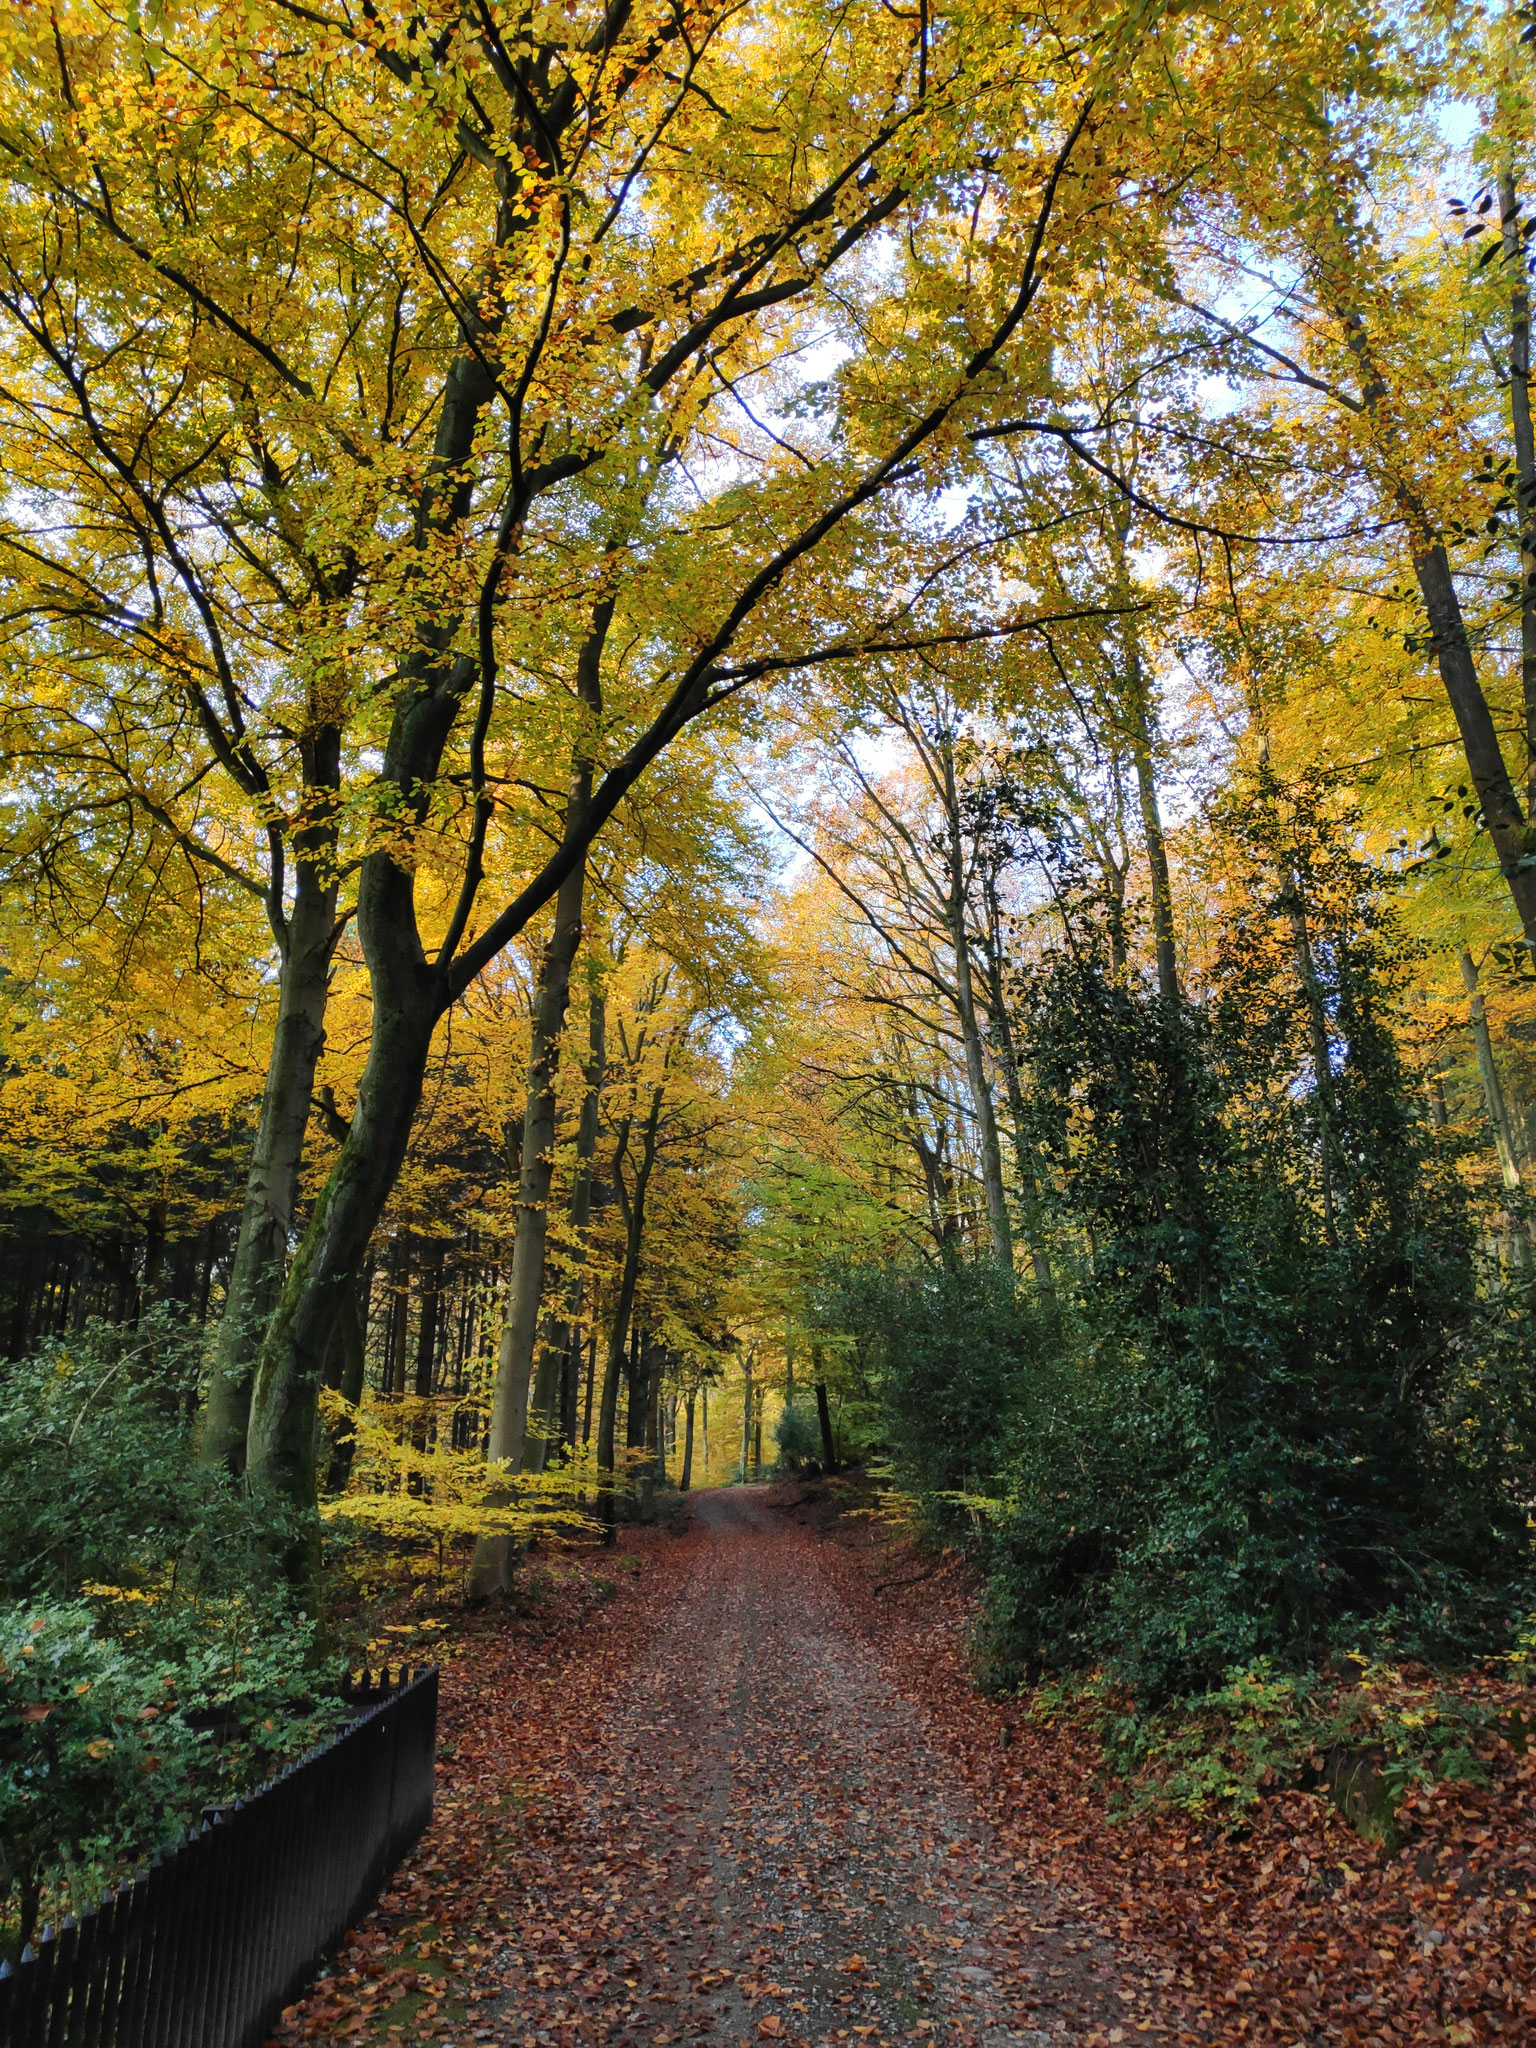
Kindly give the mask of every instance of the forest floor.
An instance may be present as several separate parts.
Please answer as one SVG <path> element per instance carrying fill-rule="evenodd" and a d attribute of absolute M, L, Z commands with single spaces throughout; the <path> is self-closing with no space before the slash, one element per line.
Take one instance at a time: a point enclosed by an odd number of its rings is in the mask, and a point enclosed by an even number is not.
<path fill-rule="evenodd" d="M 496 2048 L 663 2048 L 694 2039 L 728 2048 L 879 2048 L 898 2042 L 980 2048 L 1167 2042 L 1535 2042 L 1536 1758 L 1507 1752 L 1487 1787 L 1446 1786 L 1411 1803 L 1396 1855 L 1364 1842 L 1315 1794 L 1266 1799 L 1261 1818 L 1236 1830 L 1168 1815 L 1111 1823 L 1091 1741 L 975 1693 L 963 1657 L 969 1594 L 953 1573 L 900 1584 L 867 1523 L 826 1526 L 797 1488 L 700 1492 L 675 1531 L 626 1531 L 624 1549 L 539 1564 L 524 1615 L 467 1617 L 445 1631 L 439 1803 L 432 1829 L 325 1977 L 281 2021 L 277 2042 L 496 2044 Z"/>

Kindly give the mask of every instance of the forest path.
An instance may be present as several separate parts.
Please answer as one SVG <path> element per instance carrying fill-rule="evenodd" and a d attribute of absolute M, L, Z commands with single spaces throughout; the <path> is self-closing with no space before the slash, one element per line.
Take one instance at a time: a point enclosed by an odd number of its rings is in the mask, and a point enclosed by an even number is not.
<path fill-rule="evenodd" d="M 631 1673 L 624 1705 L 583 1759 L 583 1800 L 563 1831 L 587 1834 L 590 1856 L 561 1857 L 561 1874 L 585 1867 L 589 1887 L 607 1885 L 607 1952 L 570 1952 L 558 1974 L 516 1968 L 484 2017 L 510 2024 L 511 2037 L 649 2043 L 697 2039 L 826 2043 L 832 2048 L 929 2039 L 1003 2047 L 1122 2038 L 1109 1953 L 1089 1929 L 1064 1918 L 1025 1867 L 994 1851 L 986 1826 L 948 1756 L 926 1738 L 924 1717 L 838 1591 L 826 1544 L 777 1515 L 757 1488 L 695 1494 L 691 1565 Z M 538 1882 L 525 1895 L 523 1911 L 558 1926 L 560 1899 Z"/>

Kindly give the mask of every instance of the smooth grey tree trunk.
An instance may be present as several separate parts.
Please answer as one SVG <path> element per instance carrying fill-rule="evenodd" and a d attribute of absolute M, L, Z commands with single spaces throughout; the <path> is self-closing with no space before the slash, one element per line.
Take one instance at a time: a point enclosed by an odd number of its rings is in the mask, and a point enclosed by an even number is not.
<path fill-rule="evenodd" d="M 1167 1000 L 1177 1001 L 1180 993 L 1175 936 L 1175 925 L 1167 850 L 1157 791 L 1151 715 L 1145 676 L 1134 626 L 1129 626 L 1127 662 L 1127 715 L 1150 882 L 1154 951 L 1159 994 Z"/>
<path fill-rule="evenodd" d="M 557 1110 L 556 1089 L 559 1043 L 568 1004 L 570 971 L 581 935 L 584 864 L 579 864 L 558 893 L 554 929 L 545 951 L 533 1023 L 507 1311 L 500 1338 L 487 1447 L 487 1461 L 503 1464 L 509 1474 L 521 1470 L 526 1460 L 530 1381 L 538 1334 L 547 1245 L 548 1205 L 553 1176 Z M 510 1536 L 497 1534 L 478 1538 L 470 1574 L 470 1596 L 479 1600 L 506 1589 L 515 1550 Z M 544 1410 L 550 1408 L 550 1388 L 544 1388 Z"/>
<path fill-rule="evenodd" d="M 279 1008 L 223 1313 L 215 1338 L 213 1363 L 199 1437 L 199 1455 L 204 1464 L 241 1473 L 247 1464 L 253 1373 L 267 1324 L 283 1284 L 294 1223 L 302 1160 L 318 1062 L 324 1046 L 330 967 L 336 937 L 337 881 L 325 867 L 305 860 L 297 868 L 294 902 L 280 933 Z"/>
<path fill-rule="evenodd" d="M 1155 757 L 1155 723 L 1137 619 L 1132 607 L 1132 582 L 1127 552 L 1132 510 L 1127 506 L 1113 532 L 1113 554 L 1116 598 L 1123 611 L 1123 674 L 1121 680 L 1121 716 L 1136 778 L 1138 802 L 1149 874 L 1155 966 L 1159 993 L 1166 1000 L 1177 1001 L 1179 994 L 1174 915 L 1166 842 L 1157 791 Z"/>
<path fill-rule="evenodd" d="M 1034 1160 L 1029 1152 L 1027 1109 L 1004 980 L 1000 907 L 993 886 L 985 891 L 987 941 L 982 950 L 983 979 L 988 1022 L 1002 1073 L 1014 1141 L 1014 1153 L 1025 1239 L 1035 1282 L 1043 1298 L 1054 1308 L 1056 1304 L 1055 1282 L 1045 1245 L 1045 1233 Z"/>
<path fill-rule="evenodd" d="M 1307 921 L 1306 906 L 1298 879 L 1290 877 L 1281 903 L 1292 929 L 1296 967 L 1305 1000 L 1314 1078 L 1314 1101 L 1318 1125 L 1320 1188 L 1325 1234 L 1329 1244 L 1338 1244 L 1341 1218 L 1347 1222 L 1347 1210 L 1335 1174 L 1339 1163 L 1338 1119 L 1325 996 L 1317 971 Z"/>
<path fill-rule="evenodd" d="M 1509 369 L 1511 425 L 1516 461 L 1516 516 L 1520 562 L 1522 690 L 1527 750 L 1527 817 L 1536 814 L 1536 437 L 1530 397 L 1531 340 L 1530 305 L 1526 266 L 1528 253 L 1517 218 L 1517 194 L 1513 174 L 1505 172 L 1498 181 L 1504 261 L 1511 277 L 1511 328 Z"/>
<path fill-rule="evenodd" d="M 1493 1049 L 1484 996 L 1481 991 L 1479 971 L 1467 949 L 1462 947 L 1459 956 L 1460 971 L 1469 999 L 1469 1015 L 1486 1108 L 1493 1133 L 1494 1145 L 1506 1191 L 1515 1195 L 1521 1191 L 1522 1182 L 1512 1124 Z"/>
<path fill-rule="evenodd" d="M 949 935 L 954 961 L 956 1006 L 963 1044 L 969 1090 L 978 1129 L 981 1172 L 993 1252 L 997 1264 L 1010 1273 L 1013 1268 L 1013 1249 L 995 1104 L 976 1009 L 967 904 L 964 844 L 952 746 L 945 742 L 942 751 L 949 862 L 948 889 Z"/>

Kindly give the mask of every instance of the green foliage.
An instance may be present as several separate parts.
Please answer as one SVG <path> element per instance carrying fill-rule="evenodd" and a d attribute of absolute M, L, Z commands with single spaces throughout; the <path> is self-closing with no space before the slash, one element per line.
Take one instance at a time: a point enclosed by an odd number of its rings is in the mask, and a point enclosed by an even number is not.
<path fill-rule="evenodd" d="M 1031 1136 L 1054 1207 L 1057 1240 L 1078 1247 L 1074 1294 L 1055 1318 L 992 1268 L 850 1276 L 838 1312 L 878 1353 L 885 1425 L 897 1482 L 980 1551 L 989 1584 L 981 1663 L 995 1683 L 1098 1668 L 1145 1704 L 1209 1692 L 1268 1658 L 1292 1673 L 1363 1642 L 1401 1654 L 1473 1655 L 1500 1648 L 1528 1587 L 1529 1538 L 1522 1506 L 1532 1470 L 1530 1302 L 1480 1274 L 1463 1184 L 1417 1115 L 1392 1028 L 1393 1006 L 1414 961 L 1395 936 L 1384 880 L 1357 858 L 1315 791 L 1285 801 L 1263 782 L 1219 842 L 1233 887 L 1209 986 L 1178 1002 L 1154 993 L 1114 962 L 1107 935 L 1087 903 L 1069 920 L 1070 942 L 1042 961 L 1019 992 L 1020 1037 L 1033 1079 Z"/>
<path fill-rule="evenodd" d="M 819 1461 L 823 1452 L 818 1423 L 807 1411 L 791 1399 L 787 1399 L 775 1424 L 774 1436 L 778 1451 L 778 1466 L 784 1473 L 797 1474 Z"/>
<path fill-rule="evenodd" d="M 315 1623 L 251 1566 L 283 1536 L 268 1510 L 193 1460 L 193 1404 L 201 1361 L 200 1339 L 157 1310 L 132 1330 L 99 1325 L 5 1368 L 0 1393 L 0 1682 L 5 1731 L 0 1788 L 0 1877 L 24 1928 L 41 1893 L 52 1907 L 86 1905 L 119 1868 L 174 1835 L 201 1806 L 258 1785 L 280 1762 L 309 1748 L 339 1717 Z"/>
<path fill-rule="evenodd" d="M 49 1609 L 12 1608 L 0 1613 L 0 1881 L 20 1894 L 22 1939 L 31 1935 L 42 1877 L 50 1868 L 67 1878 L 104 1872 L 121 1858 L 162 1845 L 191 1814 L 194 1737 L 180 1716 L 167 1710 L 172 1677 L 97 1635 L 95 1615 L 83 1602 Z"/>
<path fill-rule="evenodd" d="M 1500 1716 L 1497 1701 L 1437 1684 L 1430 1675 L 1362 1657 L 1344 1660 L 1342 1672 L 1285 1670 L 1266 1657 L 1229 1670 L 1217 1686 L 1165 1708 L 1141 1711 L 1103 1681 L 1040 1688 L 1031 1706 L 1036 1718 L 1086 1714 L 1092 1719 L 1118 1786 L 1118 1803 L 1132 1811 L 1165 1805 L 1197 1812 L 1218 1803 L 1242 1811 L 1281 1783 L 1325 1787 L 1363 1832 L 1391 1837 L 1391 1814 L 1406 1789 L 1438 1781 L 1483 1782 L 1488 1774 L 1482 1752 Z"/>
<path fill-rule="evenodd" d="M 948 1267 L 853 1266 L 831 1276 L 821 1291 L 821 1315 L 851 1338 L 878 1406 L 882 1447 L 897 1485 L 957 1527 L 966 1523 L 956 1497 L 986 1492 L 996 1483 L 1009 1439 L 1010 1420 L 1029 1402 L 1054 1343 L 1049 1325 L 991 1264 L 959 1264 Z"/>

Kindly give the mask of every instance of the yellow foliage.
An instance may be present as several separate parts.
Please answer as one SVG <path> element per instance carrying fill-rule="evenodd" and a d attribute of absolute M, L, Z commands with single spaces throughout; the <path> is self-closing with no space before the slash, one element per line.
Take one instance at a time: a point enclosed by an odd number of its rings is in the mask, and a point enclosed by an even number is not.
<path fill-rule="evenodd" d="M 381 1399 L 371 1393 L 355 1408 L 330 1389 L 322 1397 L 322 1418 L 334 1436 L 353 1431 L 357 1447 L 347 1492 L 323 1504 L 323 1518 L 370 1528 L 406 1545 L 429 1544 L 438 1549 L 484 1535 L 507 1535 L 519 1541 L 567 1539 L 597 1529 L 584 1504 L 596 1490 L 595 1461 L 581 1452 L 551 1463 L 542 1474 L 511 1474 L 482 1456 L 480 1415 L 450 1400 Z M 474 1425 L 469 1447 L 452 1448 L 452 1422 L 467 1412 Z"/>

